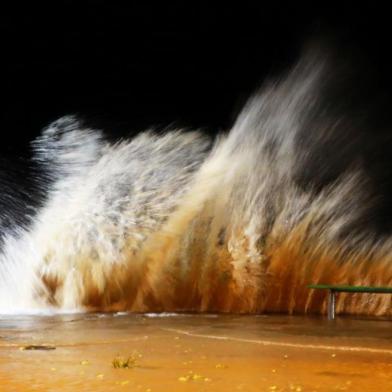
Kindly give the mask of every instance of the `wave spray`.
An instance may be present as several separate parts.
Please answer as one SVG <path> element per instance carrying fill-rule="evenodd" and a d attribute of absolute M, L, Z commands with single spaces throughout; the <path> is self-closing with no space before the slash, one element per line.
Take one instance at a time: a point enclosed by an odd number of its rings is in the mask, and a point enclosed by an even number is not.
<path fill-rule="evenodd" d="M 32 209 L 30 223 L 9 228 L 5 223 L 12 207 L 0 210 L 0 312 L 46 309 L 119 311 L 203 311 L 248 313 L 271 312 L 326 312 L 326 294 L 308 290 L 305 285 L 312 283 L 367 285 L 392 285 L 392 237 L 374 227 L 383 202 L 378 188 L 363 159 L 363 126 L 333 104 L 334 94 L 328 61 L 308 55 L 293 68 L 286 77 L 266 85 L 248 101 L 229 132 L 213 141 L 199 132 L 170 131 L 161 136 L 147 130 L 130 140 L 109 143 L 102 132 L 88 128 L 74 116 L 65 117 L 50 125 L 32 144 L 38 180 L 45 193 L 45 202 Z M 338 297 L 337 312 L 388 315 L 392 313 L 391 298 L 387 295 L 342 295 Z M 12 200 L 13 196 L 3 187 L 0 200 Z"/>

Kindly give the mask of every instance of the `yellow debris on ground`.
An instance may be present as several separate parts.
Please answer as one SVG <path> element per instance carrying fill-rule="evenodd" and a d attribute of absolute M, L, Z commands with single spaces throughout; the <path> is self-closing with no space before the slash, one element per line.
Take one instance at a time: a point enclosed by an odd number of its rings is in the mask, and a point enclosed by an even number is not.
<path fill-rule="evenodd" d="M 114 368 L 118 369 L 119 368 L 133 368 L 137 366 L 137 359 L 142 357 L 142 355 L 136 352 L 130 356 L 126 358 L 119 356 L 113 359 L 112 363 L 113 367 Z"/>
<path fill-rule="evenodd" d="M 178 381 L 182 382 L 197 381 L 203 381 L 207 382 L 211 381 L 211 379 L 203 376 L 201 374 L 193 373 L 193 371 L 190 371 L 188 375 L 178 377 Z"/>
<path fill-rule="evenodd" d="M 217 369 L 225 369 L 229 366 L 220 363 L 215 366 Z"/>

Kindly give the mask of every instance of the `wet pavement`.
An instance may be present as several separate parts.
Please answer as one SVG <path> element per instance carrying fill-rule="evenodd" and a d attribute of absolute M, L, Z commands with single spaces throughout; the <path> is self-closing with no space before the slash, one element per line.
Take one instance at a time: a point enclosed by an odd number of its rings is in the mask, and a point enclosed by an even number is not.
<path fill-rule="evenodd" d="M 320 317 L 282 316 L 278 315 L 248 316 L 173 314 L 151 314 L 141 315 L 118 313 L 114 314 L 80 314 L 41 316 L 0 316 L 0 391 L 141 391 L 145 392 L 166 391 L 363 391 L 392 391 L 392 322 L 388 320 L 339 317 L 332 322 Z"/>

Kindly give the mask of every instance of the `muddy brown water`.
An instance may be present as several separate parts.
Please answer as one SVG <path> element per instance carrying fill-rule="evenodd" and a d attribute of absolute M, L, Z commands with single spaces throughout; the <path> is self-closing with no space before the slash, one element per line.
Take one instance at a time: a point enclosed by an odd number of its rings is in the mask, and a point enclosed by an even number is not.
<path fill-rule="evenodd" d="M 392 391 L 392 321 L 384 319 L 367 319 L 341 317 L 332 322 L 320 317 L 306 317 L 273 315 L 261 316 L 194 315 L 188 314 L 141 315 L 119 313 L 115 314 L 82 314 L 47 316 L 0 316 L 0 391 L 141 391 L 145 392 L 166 391 L 343 391 Z M 129 368 L 115 368 L 112 361 L 122 364 L 130 357 Z"/>

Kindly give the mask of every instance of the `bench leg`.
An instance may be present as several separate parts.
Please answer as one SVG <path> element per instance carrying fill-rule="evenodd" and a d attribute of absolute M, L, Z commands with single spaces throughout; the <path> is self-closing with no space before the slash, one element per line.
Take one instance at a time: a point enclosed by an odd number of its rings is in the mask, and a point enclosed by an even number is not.
<path fill-rule="evenodd" d="M 336 298 L 336 294 L 334 290 L 329 290 L 328 295 L 328 319 L 330 320 L 334 320 L 335 318 L 335 308 Z"/>

